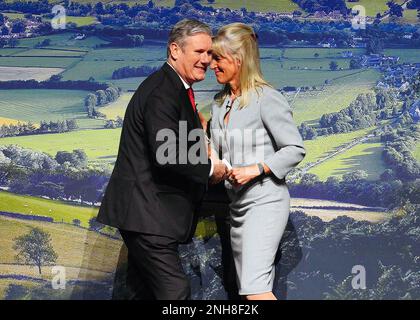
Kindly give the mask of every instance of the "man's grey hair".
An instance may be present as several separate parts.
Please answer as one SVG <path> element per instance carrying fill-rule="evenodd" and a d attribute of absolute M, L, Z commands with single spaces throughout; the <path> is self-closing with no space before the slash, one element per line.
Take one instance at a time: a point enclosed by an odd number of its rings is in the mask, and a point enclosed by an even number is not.
<path fill-rule="evenodd" d="M 185 39 L 190 36 L 201 33 L 207 34 L 212 38 L 212 32 L 209 26 L 206 24 L 197 20 L 189 19 L 183 19 L 174 25 L 169 35 L 167 46 L 167 58 L 170 54 L 170 44 L 174 42 L 178 44 L 182 49 L 185 43 Z"/>

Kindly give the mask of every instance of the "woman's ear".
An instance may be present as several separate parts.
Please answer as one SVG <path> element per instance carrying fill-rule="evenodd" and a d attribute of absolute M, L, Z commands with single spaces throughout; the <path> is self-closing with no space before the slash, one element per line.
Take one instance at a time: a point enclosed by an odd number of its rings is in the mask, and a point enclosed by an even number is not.
<path fill-rule="evenodd" d="M 236 63 L 238 67 L 242 67 L 241 66 L 242 63 L 240 59 L 236 58 Z"/>

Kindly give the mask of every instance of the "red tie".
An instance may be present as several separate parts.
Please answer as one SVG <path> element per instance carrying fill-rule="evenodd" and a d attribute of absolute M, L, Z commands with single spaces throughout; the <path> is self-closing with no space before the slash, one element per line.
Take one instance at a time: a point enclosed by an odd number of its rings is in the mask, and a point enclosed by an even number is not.
<path fill-rule="evenodd" d="M 196 106 L 194 97 L 194 93 L 192 87 L 191 87 L 187 89 L 187 92 L 191 103 L 193 108 L 194 112 L 196 112 Z"/>

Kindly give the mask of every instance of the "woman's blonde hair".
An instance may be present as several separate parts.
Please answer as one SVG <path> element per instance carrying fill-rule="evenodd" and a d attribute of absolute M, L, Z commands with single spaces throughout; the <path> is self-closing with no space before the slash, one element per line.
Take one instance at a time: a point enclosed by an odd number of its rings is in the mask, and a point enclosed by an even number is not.
<path fill-rule="evenodd" d="M 256 35 L 251 27 L 242 23 L 232 23 L 221 28 L 213 39 L 212 49 L 213 55 L 219 56 L 225 58 L 230 56 L 237 59 L 241 62 L 240 71 L 240 90 L 241 94 L 240 99 L 239 108 L 246 106 L 249 102 L 251 90 L 256 90 L 264 85 L 271 86 L 263 77 L 260 65 L 260 58 Z M 230 85 L 226 83 L 223 89 L 215 98 L 217 103 L 222 104 L 226 96 L 230 95 Z"/>

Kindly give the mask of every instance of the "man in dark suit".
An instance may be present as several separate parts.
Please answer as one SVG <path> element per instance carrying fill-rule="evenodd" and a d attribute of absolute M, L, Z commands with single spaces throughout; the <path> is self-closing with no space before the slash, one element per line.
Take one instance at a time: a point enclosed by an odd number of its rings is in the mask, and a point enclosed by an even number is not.
<path fill-rule="evenodd" d="M 197 210 L 205 193 L 208 182 L 217 183 L 226 177 L 227 169 L 224 164 L 217 160 L 209 161 L 202 126 L 197 112 L 191 85 L 204 79 L 206 70 L 211 60 L 211 30 L 207 25 L 195 20 L 182 20 L 174 26 L 169 36 L 167 52 L 168 58 L 160 70 L 151 75 L 138 87 L 126 110 L 117 159 L 99 211 L 98 221 L 118 228 L 128 249 L 128 264 L 129 282 L 138 284 L 144 288 L 136 288 L 137 298 L 164 299 L 188 299 L 190 295 L 190 286 L 181 264 L 178 252 L 178 244 L 190 241 L 196 227 Z M 190 139 L 191 132 L 196 139 Z"/>

